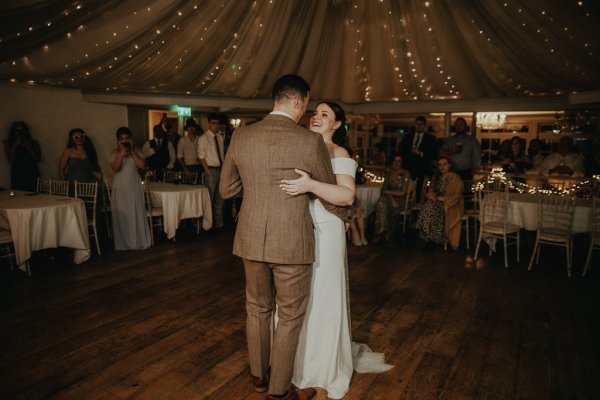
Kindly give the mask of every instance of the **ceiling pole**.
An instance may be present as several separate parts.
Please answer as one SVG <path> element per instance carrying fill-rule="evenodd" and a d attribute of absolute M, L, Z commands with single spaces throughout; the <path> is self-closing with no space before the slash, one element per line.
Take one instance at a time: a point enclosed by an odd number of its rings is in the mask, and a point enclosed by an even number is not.
<path fill-rule="evenodd" d="M 448 137 L 450 136 L 451 116 L 451 112 L 446 112 L 444 116 L 444 137 Z"/>
<path fill-rule="evenodd" d="M 476 137 L 477 129 L 477 114 L 476 112 L 472 112 L 472 123 L 470 128 L 471 132 L 471 136 Z"/>

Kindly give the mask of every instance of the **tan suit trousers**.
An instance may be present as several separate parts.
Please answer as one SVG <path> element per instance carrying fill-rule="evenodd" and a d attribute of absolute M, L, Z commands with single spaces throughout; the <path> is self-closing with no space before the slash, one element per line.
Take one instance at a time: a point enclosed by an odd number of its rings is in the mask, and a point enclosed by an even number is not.
<path fill-rule="evenodd" d="M 269 394 L 283 394 L 289 389 L 293 375 L 294 363 L 299 337 L 307 307 L 309 297 L 312 272 L 311 264 L 294 265 L 260 262 L 243 259 L 244 263 L 246 280 L 247 337 L 251 374 L 258 377 L 263 377 L 271 366 Z M 271 326 L 275 301 L 278 307 L 278 322 L 271 345 Z M 274 300 L 274 291 L 276 295 Z"/>

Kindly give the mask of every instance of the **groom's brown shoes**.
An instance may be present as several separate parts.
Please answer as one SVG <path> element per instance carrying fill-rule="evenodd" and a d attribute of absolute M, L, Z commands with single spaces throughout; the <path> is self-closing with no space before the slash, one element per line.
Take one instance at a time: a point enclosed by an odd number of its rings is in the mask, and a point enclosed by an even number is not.
<path fill-rule="evenodd" d="M 313 398 L 316 394 L 316 389 L 308 387 L 310 388 L 298 389 L 300 388 L 290 388 L 287 393 L 284 397 L 277 397 L 269 396 L 269 399 L 276 400 L 309 400 Z"/>
<path fill-rule="evenodd" d="M 263 377 L 256 377 L 252 375 L 251 376 L 254 387 L 254 390 L 259 393 L 263 393 L 267 391 L 269 384 L 268 374 Z"/>

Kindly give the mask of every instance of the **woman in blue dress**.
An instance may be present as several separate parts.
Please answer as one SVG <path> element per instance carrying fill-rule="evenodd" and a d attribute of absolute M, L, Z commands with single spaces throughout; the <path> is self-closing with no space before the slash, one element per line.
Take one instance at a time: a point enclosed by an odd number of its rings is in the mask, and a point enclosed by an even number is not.
<path fill-rule="evenodd" d="M 113 219 L 114 240 L 115 250 L 138 250 L 150 247 L 151 239 L 149 228 L 147 223 L 143 188 L 139 171 L 144 167 L 144 159 L 140 149 L 132 147 L 131 139 L 132 135 L 130 129 L 126 127 L 122 127 L 117 130 L 116 135 L 118 142 L 118 148 L 113 150 L 111 156 L 111 168 L 115 173 L 113 180 L 111 196 L 111 208 Z"/>
<path fill-rule="evenodd" d="M 66 149 L 62 153 L 59 163 L 59 175 L 62 180 L 69 180 L 70 184 L 71 189 L 74 181 L 91 183 L 102 180 L 102 175 L 94 145 L 83 129 L 79 128 L 75 128 L 70 131 Z"/>

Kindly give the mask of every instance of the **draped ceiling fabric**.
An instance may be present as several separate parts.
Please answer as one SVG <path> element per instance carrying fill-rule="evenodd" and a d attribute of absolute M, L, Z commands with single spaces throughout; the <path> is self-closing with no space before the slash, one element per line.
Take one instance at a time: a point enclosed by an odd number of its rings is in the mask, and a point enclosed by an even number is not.
<path fill-rule="evenodd" d="M 441 99 L 472 99 L 561 95 L 580 91 L 600 89 L 600 6 L 598 1 L 550 0 L 269 0 L 244 1 L 222 0 L 17 0 L 0 4 L 0 79 L 97 91 L 268 99 L 273 82 L 284 73 L 298 73 L 311 83 L 311 98 L 338 100 L 347 103 Z"/>

